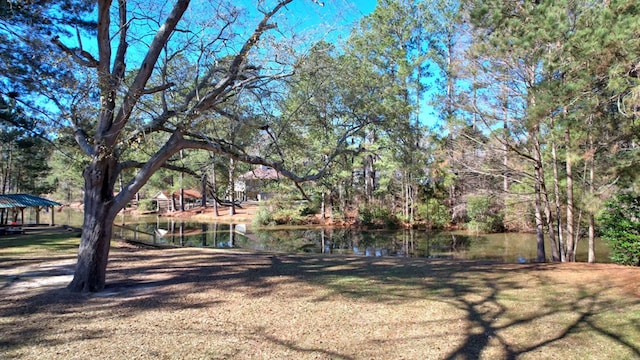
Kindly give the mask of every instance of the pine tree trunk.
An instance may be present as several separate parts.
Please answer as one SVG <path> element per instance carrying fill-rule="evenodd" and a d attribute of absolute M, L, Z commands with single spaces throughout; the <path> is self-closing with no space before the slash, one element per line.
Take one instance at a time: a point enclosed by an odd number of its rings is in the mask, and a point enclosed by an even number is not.
<path fill-rule="evenodd" d="M 551 206 L 546 188 L 547 187 L 543 184 L 541 191 L 543 196 L 544 210 L 547 228 L 548 228 L 551 250 L 552 261 L 556 262 L 560 262 L 560 257 L 558 245 L 555 230 L 553 213 L 551 210 Z"/>
<path fill-rule="evenodd" d="M 179 194 L 180 211 L 183 212 L 185 211 L 185 204 L 184 189 L 182 186 L 179 191 L 180 196 Z M 182 184 L 182 179 L 181 182 Z"/>
<path fill-rule="evenodd" d="M 235 186 L 234 188 L 235 182 L 234 175 L 235 167 L 235 163 L 233 159 L 230 159 L 229 168 L 229 180 L 230 198 L 231 206 L 230 204 L 229 215 L 234 217 L 235 213 Z"/>
<path fill-rule="evenodd" d="M 588 262 L 590 263 L 594 263 L 596 262 L 595 251 L 595 217 L 592 212 L 589 215 L 589 226 L 588 233 L 589 231 L 588 237 L 589 235 L 588 244 Z"/>
<path fill-rule="evenodd" d="M 407 219 L 408 219 L 409 213 L 409 199 L 408 192 L 409 194 L 407 179 L 407 172 L 403 172 L 403 181 L 402 185 L 403 189 L 403 216 Z"/>
<path fill-rule="evenodd" d="M 206 193 L 207 189 L 206 182 L 207 182 L 206 175 L 204 172 L 201 179 L 201 206 L 204 208 L 208 207 L 207 206 L 207 198 Z"/>
<path fill-rule="evenodd" d="M 567 217 L 566 223 L 567 234 L 566 251 L 567 253 L 565 261 L 575 262 L 574 243 L 575 239 L 574 235 L 575 231 L 574 224 L 574 214 L 573 191 L 573 185 L 572 164 L 570 150 L 570 133 L 568 127 L 565 131 L 566 155 L 566 175 Z"/>
<path fill-rule="evenodd" d="M 558 246 L 561 263 L 562 262 L 566 261 L 566 253 L 563 234 L 562 220 L 560 198 L 559 175 L 558 167 L 558 163 L 555 140 L 552 144 L 552 155 L 554 179 L 554 197 L 555 207 L 558 235 Z"/>
<path fill-rule="evenodd" d="M 534 145 L 533 153 L 534 161 L 534 198 L 535 221 L 536 233 L 537 251 L 536 262 L 546 262 L 546 257 L 544 243 L 544 228 L 542 216 L 542 187 L 544 183 L 539 138 L 538 138 L 540 131 L 539 124 L 535 123 L 531 131 L 530 136 Z"/>
<path fill-rule="evenodd" d="M 75 292 L 97 292 L 104 289 L 106 277 L 106 270 L 111 239 L 113 222 L 119 209 L 112 208 L 113 190 L 116 177 L 115 172 L 116 163 L 112 160 L 95 160 L 84 170 L 85 184 L 84 207 L 84 220 L 82 230 L 82 235 L 78 252 L 78 260 L 72 282 L 68 285 L 68 289 Z"/>
<path fill-rule="evenodd" d="M 215 162 L 212 167 L 212 183 L 214 198 L 214 204 L 213 202 L 215 216 L 220 216 L 218 206 L 218 199 L 219 199 L 217 191 L 217 180 L 215 168 Z"/>
<path fill-rule="evenodd" d="M 12 147 L 13 146 L 9 145 L 7 159 L 6 163 L 6 167 L 3 171 L 3 178 L 1 194 L 6 194 L 6 193 L 10 186 L 9 185 L 11 173 L 12 153 Z"/>
<path fill-rule="evenodd" d="M 552 261 L 558 261 L 560 260 L 554 226 L 552 213 L 545 181 L 545 175 L 542 161 L 541 146 L 537 133 L 534 137 L 534 156 L 537 163 L 536 168 L 536 176 L 539 186 L 541 205 L 544 209 L 544 213 L 547 227 L 548 228 L 551 251 Z M 536 126 L 536 129 L 539 133 L 539 127 Z"/>
<path fill-rule="evenodd" d="M 545 262 L 546 259 L 544 241 L 544 233 L 542 217 L 541 206 L 541 196 L 540 181 L 536 178 L 534 187 L 535 195 L 535 215 L 536 235 L 537 249 L 536 262 Z M 538 173 L 538 169 L 535 170 L 536 174 Z M 538 166 L 536 163 L 536 167 Z"/>
<path fill-rule="evenodd" d="M 364 160 L 364 175 L 365 195 L 367 203 L 369 204 L 373 203 L 373 201 L 375 174 L 374 160 L 372 155 L 367 155 Z"/>
<path fill-rule="evenodd" d="M 175 194 L 172 191 L 171 196 L 171 211 L 173 212 L 177 211 L 178 208 Z"/>
<path fill-rule="evenodd" d="M 184 175 L 181 171 L 180 176 L 180 187 L 179 192 L 180 196 L 179 200 L 180 204 L 180 211 L 183 212 L 185 211 L 185 207 L 184 188 Z M 180 155 L 181 163 L 183 160 L 183 152 L 184 151 L 180 150 Z"/>
<path fill-rule="evenodd" d="M 588 216 L 589 220 L 588 237 L 588 263 L 596 263 L 595 254 L 595 217 L 593 209 L 589 209 Z M 589 173 L 589 194 L 593 197 L 595 197 L 595 188 L 594 184 L 595 180 L 595 150 L 594 146 L 593 137 L 589 135 L 590 154 L 591 154 Z"/>

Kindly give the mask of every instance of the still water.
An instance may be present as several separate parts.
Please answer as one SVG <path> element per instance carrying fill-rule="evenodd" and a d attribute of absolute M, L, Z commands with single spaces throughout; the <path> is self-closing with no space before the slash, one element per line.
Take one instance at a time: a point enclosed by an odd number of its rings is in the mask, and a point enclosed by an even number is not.
<path fill-rule="evenodd" d="M 457 259 L 490 260 L 505 262 L 533 262 L 536 256 L 536 243 L 534 234 L 510 233 L 488 234 L 475 235 L 464 232 L 432 232 L 405 229 L 393 230 L 366 230 L 335 228 L 307 227 L 278 227 L 254 228 L 248 224 L 227 224 L 191 222 L 173 218 L 150 216 L 119 217 L 114 228 L 114 237 L 160 246 L 203 247 L 218 248 L 236 248 L 257 251 L 287 253 L 342 254 L 346 255 L 369 256 L 423 257 Z M 598 240 L 596 244 L 596 258 L 598 262 L 609 262 L 607 244 Z M 587 240 L 579 242 L 577 257 L 578 261 L 587 261 Z M 77 226 L 81 225 L 81 215 L 69 214 L 66 220 L 68 225 Z M 551 258 L 547 239 L 547 257 Z"/>

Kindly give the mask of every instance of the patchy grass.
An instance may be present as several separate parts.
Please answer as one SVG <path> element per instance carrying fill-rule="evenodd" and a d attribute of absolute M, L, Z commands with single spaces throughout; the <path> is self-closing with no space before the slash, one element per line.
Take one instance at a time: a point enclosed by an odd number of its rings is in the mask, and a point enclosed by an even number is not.
<path fill-rule="evenodd" d="M 32 255 L 39 256 L 45 256 L 52 253 L 67 253 L 77 251 L 80 239 L 80 233 L 77 231 L 68 231 L 60 227 L 54 228 L 26 228 L 26 234 L 6 235 L 0 236 L 0 257 L 10 256 L 23 257 Z"/>
<path fill-rule="evenodd" d="M 607 264 L 500 264 L 417 259 L 345 257 L 295 256 L 198 249 L 148 250 L 113 244 L 107 286 L 103 294 L 75 295 L 64 290 L 75 256 L 72 237 L 30 239 L 24 235 L 12 243 L 0 241 L 0 253 L 3 257 L 0 274 L 12 277 L 0 290 L 0 357 L 11 359 L 58 359 L 81 358 L 110 359 L 225 359 L 232 358 L 270 359 L 277 358 L 320 359 L 640 359 L 640 269 Z M 6 253 L 15 256 L 10 266 L 3 265 Z M 20 261 L 15 254 L 29 258 Z M 49 247 L 56 250 L 53 259 Z"/>

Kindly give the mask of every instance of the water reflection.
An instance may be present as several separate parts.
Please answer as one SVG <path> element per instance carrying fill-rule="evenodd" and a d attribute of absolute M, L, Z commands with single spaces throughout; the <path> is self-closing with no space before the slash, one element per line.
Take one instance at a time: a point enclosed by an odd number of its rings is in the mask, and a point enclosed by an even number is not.
<path fill-rule="evenodd" d="M 406 229 L 397 231 L 314 228 L 272 228 L 248 230 L 244 224 L 229 225 L 213 223 L 209 224 L 169 221 L 166 227 L 154 228 L 156 224 L 142 223 L 136 224 L 133 228 L 120 226 L 116 227 L 116 235 L 121 238 L 158 245 L 167 246 L 228 248 L 238 248 L 259 251 L 291 253 L 336 254 L 375 257 L 388 256 L 488 260 L 507 262 L 531 262 L 536 258 L 535 237 L 531 234 L 493 234 L 481 236 L 447 232 L 435 233 Z M 598 244 L 598 261 L 607 261 L 608 255 L 606 247 L 602 244 Z M 580 262 L 586 260 L 586 248 L 578 254 Z"/>
<path fill-rule="evenodd" d="M 530 262 L 536 259 L 536 243 L 534 234 L 505 233 L 476 236 L 460 232 L 449 232 L 431 233 L 424 231 L 405 229 L 393 231 L 319 228 L 285 227 L 253 229 L 245 224 L 230 224 L 188 222 L 173 218 L 149 216 L 136 218 L 122 217 L 114 228 L 114 237 L 159 246 L 203 247 L 216 248 L 237 248 L 258 251 L 289 253 L 336 254 L 375 257 L 387 256 L 487 260 L 506 262 Z M 596 257 L 599 262 L 608 262 L 608 247 L 598 240 L 596 247 Z M 579 244 L 577 261 L 587 261 L 586 240 Z"/>

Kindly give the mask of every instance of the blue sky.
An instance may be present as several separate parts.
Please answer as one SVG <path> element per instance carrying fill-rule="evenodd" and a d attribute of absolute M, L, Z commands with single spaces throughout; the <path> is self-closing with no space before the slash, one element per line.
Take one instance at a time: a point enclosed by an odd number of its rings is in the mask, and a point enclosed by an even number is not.
<path fill-rule="evenodd" d="M 350 31 L 357 23 L 360 19 L 369 14 L 376 8 L 377 0 L 296 0 L 289 4 L 276 18 L 276 22 L 280 25 L 285 25 L 280 22 L 293 26 L 298 32 L 316 40 L 325 40 L 331 42 L 339 41 L 340 38 L 344 39 L 349 36 Z M 255 0 L 244 0 L 241 6 L 252 12 L 255 7 Z"/>
<path fill-rule="evenodd" d="M 365 14 L 367 14 L 373 11 L 376 5 L 377 1 L 375 0 L 358 0 L 354 1 L 351 1 Z"/>
<path fill-rule="evenodd" d="M 347 38 L 351 30 L 361 18 L 369 14 L 376 8 L 377 0 L 294 0 L 285 10 L 280 12 L 279 16 L 281 21 L 293 26 L 302 34 L 306 34 L 315 41 L 321 39 L 332 42 Z M 257 0 L 239 0 L 238 6 L 248 11 L 255 20 L 261 18 L 261 14 L 255 12 Z M 97 46 L 93 37 L 83 40 L 83 48 L 97 57 Z M 70 37 L 62 37 L 62 41 L 72 48 L 78 46 L 77 39 L 74 35 Z M 141 58 L 147 49 L 142 48 L 138 49 L 131 45 L 129 49 L 130 54 L 137 51 L 141 52 Z M 165 12 L 172 6 L 174 2 L 165 3 Z M 253 26 L 249 26 L 246 31 L 250 32 L 254 30 Z M 192 9 L 198 9 L 198 5 L 193 5 Z M 317 4 L 322 3 L 323 7 Z"/>

